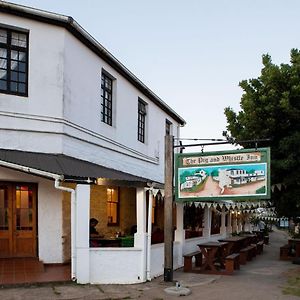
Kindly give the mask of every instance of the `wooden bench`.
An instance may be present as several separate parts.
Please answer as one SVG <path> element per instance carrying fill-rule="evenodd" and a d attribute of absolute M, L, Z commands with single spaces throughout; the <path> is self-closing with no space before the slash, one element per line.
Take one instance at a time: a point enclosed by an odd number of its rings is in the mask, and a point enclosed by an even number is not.
<path fill-rule="evenodd" d="M 256 244 L 257 248 L 257 254 L 262 254 L 263 253 L 263 249 L 264 241 L 260 241 Z"/>
<path fill-rule="evenodd" d="M 195 266 L 200 267 L 202 264 L 202 255 L 201 251 L 197 251 L 183 255 L 184 259 L 184 272 L 191 272 L 192 270 L 192 260 L 194 256 L 195 258 Z"/>
<path fill-rule="evenodd" d="M 290 245 L 287 244 L 281 247 L 280 248 L 280 260 L 289 260 L 291 259 L 290 254 L 290 249 L 291 249 Z"/>
<path fill-rule="evenodd" d="M 239 270 L 240 268 L 240 254 L 238 253 L 233 253 L 225 258 L 225 269 L 228 274 L 232 274 L 234 271 L 235 270 Z"/>
<path fill-rule="evenodd" d="M 247 263 L 245 262 L 252 260 L 254 254 L 254 250 L 256 254 L 256 249 L 254 248 L 257 248 L 252 245 L 248 246 L 240 250 L 240 264 L 242 265 Z"/>
<path fill-rule="evenodd" d="M 248 247 L 250 247 L 250 251 L 249 256 L 250 254 L 250 259 L 248 260 L 250 260 L 254 257 L 256 257 L 257 253 L 257 246 L 256 244 L 252 244 Z"/>

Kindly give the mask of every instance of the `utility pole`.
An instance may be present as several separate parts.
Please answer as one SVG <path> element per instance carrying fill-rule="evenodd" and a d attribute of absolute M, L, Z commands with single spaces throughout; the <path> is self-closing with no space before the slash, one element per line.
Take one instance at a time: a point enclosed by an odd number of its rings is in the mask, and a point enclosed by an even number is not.
<path fill-rule="evenodd" d="M 167 134 L 165 137 L 165 188 L 164 211 L 164 281 L 169 282 L 173 281 L 173 136 Z"/>

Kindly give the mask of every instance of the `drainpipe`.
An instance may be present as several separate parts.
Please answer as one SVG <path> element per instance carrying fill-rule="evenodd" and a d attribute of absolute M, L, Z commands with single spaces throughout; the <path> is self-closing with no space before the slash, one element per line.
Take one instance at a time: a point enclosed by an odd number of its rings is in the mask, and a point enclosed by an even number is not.
<path fill-rule="evenodd" d="M 151 281 L 151 272 L 150 274 L 151 268 L 151 245 L 152 227 L 152 214 L 153 196 L 153 188 L 150 188 L 149 190 L 149 194 L 148 213 L 148 225 L 147 252 L 147 259 L 146 270 L 147 280 L 150 281 Z"/>
<path fill-rule="evenodd" d="M 76 279 L 76 266 L 75 262 L 76 258 L 76 240 L 75 229 L 75 225 L 76 217 L 75 219 L 76 207 L 76 201 L 75 190 L 71 188 L 60 186 L 60 181 L 59 179 L 55 179 L 55 188 L 59 190 L 71 193 L 71 278 L 74 282 Z"/>

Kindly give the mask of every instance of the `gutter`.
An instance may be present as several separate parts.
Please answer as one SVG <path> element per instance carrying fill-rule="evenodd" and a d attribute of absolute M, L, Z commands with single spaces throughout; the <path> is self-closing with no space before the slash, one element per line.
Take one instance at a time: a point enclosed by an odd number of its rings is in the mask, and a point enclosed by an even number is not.
<path fill-rule="evenodd" d="M 75 190 L 67 187 L 59 186 L 60 182 L 64 180 L 64 176 L 40 170 L 33 168 L 20 165 L 0 160 L 0 166 L 35 175 L 52 179 L 56 180 L 55 181 L 54 187 L 59 190 L 71 193 L 71 278 L 74 282 L 76 279 L 76 270 L 75 266 L 76 254 L 76 250 L 75 245 L 76 247 L 75 224 L 76 219 L 75 216 L 75 203 L 76 205 L 75 198 L 76 200 Z"/>

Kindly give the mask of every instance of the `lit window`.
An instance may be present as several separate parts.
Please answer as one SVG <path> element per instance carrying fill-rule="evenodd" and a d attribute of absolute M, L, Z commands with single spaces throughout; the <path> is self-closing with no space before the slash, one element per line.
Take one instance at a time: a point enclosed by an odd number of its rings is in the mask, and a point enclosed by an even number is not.
<path fill-rule="evenodd" d="M 2 93 L 13 94 L 23 96 L 27 96 L 28 84 L 28 33 L 20 32 L 13 30 L 2 28 L 0 28 L 0 92 Z"/>
<path fill-rule="evenodd" d="M 119 221 L 119 194 L 118 189 L 114 188 L 107 188 L 107 209 L 108 225 L 118 225 Z"/>

